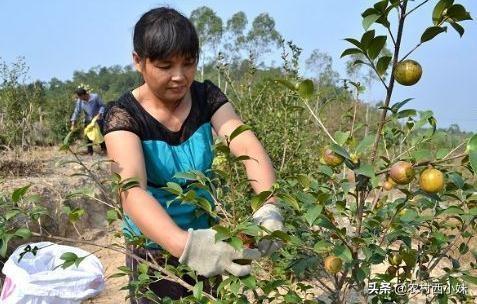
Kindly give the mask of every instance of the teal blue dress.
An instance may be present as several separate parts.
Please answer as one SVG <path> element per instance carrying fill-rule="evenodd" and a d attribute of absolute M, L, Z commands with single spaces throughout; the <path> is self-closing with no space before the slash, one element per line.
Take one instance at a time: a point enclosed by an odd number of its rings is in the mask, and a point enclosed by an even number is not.
<path fill-rule="evenodd" d="M 140 138 L 143 150 L 147 179 L 147 192 L 155 198 L 162 206 L 177 225 L 185 230 L 190 228 L 197 229 L 209 228 L 215 221 L 206 213 L 199 211 L 195 205 L 179 201 L 173 194 L 163 189 L 169 181 L 178 183 L 183 189 L 187 188 L 188 180 L 173 177 L 177 173 L 197 170 L 209 176 L 213 158 L 213 143 L 212 128 L 210 120 L 215 111 L 228 101 L 224 94 L 211 82 L 207 80 L 203 83 L 194 81 L 190 88 L 192 103 L 190 112 L 179 131 L 175 132 L 168 129 L 148 113 L 135 98 L 131 92 L 127 92 L 116 101 L 109 104 L 106 110 L 105 119 L 104 134 L 119 130 L 132 132 Z M 140 230 L 129 216 L 125 216 L 123 227 L 123 232 L 127 238 L 142 235 Z M 213 201 L 209 193 L 202 189 L 194 189 L 197 195 L 207 199 L 214 206 Z M 148 241 L 145 248 L 161 248 L 155 243 Z"/>

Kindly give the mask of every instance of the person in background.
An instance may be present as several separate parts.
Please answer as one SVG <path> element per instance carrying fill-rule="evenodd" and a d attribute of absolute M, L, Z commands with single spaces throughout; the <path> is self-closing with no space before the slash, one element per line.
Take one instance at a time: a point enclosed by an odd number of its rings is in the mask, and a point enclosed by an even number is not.
<path fill-rule="evenodd" d="M 210 81 L 199 82 L 194 80 L 199 58 L 199 40 L 193 24 L 183 15 L 171 8 L 162 7 L 147 11 L 135 25 L 133 39 L 134 51 L 132 55 L 135 66 L 145 81 L 141 86 L 127 92 L 115 102 L 109 104 L 105 112 L 104 138 L 108 148 L 108 155 L 113 161 L 112 170 L 124 179 L 136 177 L 139 181 L 139 186 L 121 192 L 121 202 L 125 215 L 123 231 L 127 238 L 144 235 L 150 240 L 141 246 L 130 245 L 129 249 L 136 255 L 150 261 L 150 256 L 163 266 L 167 263 L 176 266 L 183 263 L 197 272 L 200 281 L 227 273 L 242 277 L 250 273 L 252 266 L 239 264 L 236 260 L 256 260 L 263 256 L 268 256 L 281 247 L 279 243 L 271 240 L 262 240 L 256 249 L 242 248 L 236 249 L 224 241 L 215 241 L 216 231 L 210 227 L 216 222 L 206 213 L 201 212 L 195 205 L 180 201 L 163 188 L 169 182 L 176 182 L 187 188 L 187 181 L 175 177 L 176 173 L 197 170 L 206 174 L 211 169 L 213 157 L 213 133 L 222 138 L 230 137 L 231 133 L 243 123 L 224 93 Z M 271 189 L 275 179 L 275 172 L 269 156 L 253 132 L 248 130 L 235 137 L 230 144 L 230 150 L 235 156 L 248 155 L 252 159 L 243 161 L 251 186 L 256 194 Z M 283 218 L 275 198 L 271 198 L 253 214 L 253 221 L 270 231 L 283 230 Z M 180 299 L 192 293 L 177 283 L 166 279 L 158 279 L 148 286 L 160 298 Z M 128 255 L 125 262 L 132 270 L 130 281 L 139 279 L 138 262 Z M 152 303 L 143 297 L 138 297 L 132 287 L 130 300 L 133 304 Z M 196 188 L 196 195 L 206 199 L 213 206 L 213 199 L 207 191 Z M 212 286 L 204 285 L 204 290 L 214 293 L 218 285 L 216 279 Z M 186 275 L 183 280 L 194 286 L 196 280 Z M 166 260 L 161 259 L 163 250 L 173 255 Z"/>
<path fill-rule="evenodd" d="M 101 98 L 98 94 L 90 93 L 83 87 L 79 87 L 74 91 L 77 97 L 74 111 L 71 117 L 71 130 L 74 131 L 76 122 L 77 121 L 81 112 L 85 112 L 85 117 L 84 126 L 86 127 L 93 119 L 93 118 L 97 117 L 97 122 L 100 128 L 101 132 L 103 132 L 103 116 L 105 107 L 103 102 Z M 93 148 L 92 141 L 86 137 L 87 147 L 87 152 L 89 155 L 93 155 Z M 101 148 L 104 154 L 106 151 L 106 147 L 105 142 L 101 143 Z"/>

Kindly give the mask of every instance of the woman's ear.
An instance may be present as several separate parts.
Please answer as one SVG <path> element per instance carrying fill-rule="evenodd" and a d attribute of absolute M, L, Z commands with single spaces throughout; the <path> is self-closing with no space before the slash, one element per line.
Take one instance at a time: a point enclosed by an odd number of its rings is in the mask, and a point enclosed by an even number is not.
<path fill-rule="evenodd" d="M 142 73 L 143 65 L 143 59 L 135 52 L 132 53 L 134 65 L 136 69 L 139 73 Z"/>

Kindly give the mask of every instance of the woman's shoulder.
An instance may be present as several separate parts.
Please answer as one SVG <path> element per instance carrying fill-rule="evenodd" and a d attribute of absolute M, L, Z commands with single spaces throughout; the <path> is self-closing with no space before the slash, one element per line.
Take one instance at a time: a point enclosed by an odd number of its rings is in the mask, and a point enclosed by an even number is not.
<path fill-rule="evenodd" d="M 216 85 L 210 80 L 206 79 L 203 83 L 199 82 L 198 83 L 202 90 L 204 99 L 208 109 L 209 120 L 215 112 L 223 105 L 229 101 L 224 92 Z"/>
<path fill-rule="evenodd" d="M 136 114 L 137 110 L 134 106 L 134 102 L 131 100 L 132 92 L 127 92 L 116 100 L 108 103 L 105 110 L 105 134 L 117 130 L 123 130 L 130 131 L 137 134 L 140 134 L 140 130 L 139 125 Z"/>

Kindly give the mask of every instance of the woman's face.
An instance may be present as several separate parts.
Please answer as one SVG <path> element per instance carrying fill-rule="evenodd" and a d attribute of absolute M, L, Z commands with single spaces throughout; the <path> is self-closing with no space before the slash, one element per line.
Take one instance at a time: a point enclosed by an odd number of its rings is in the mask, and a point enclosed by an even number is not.
<path fill-rule="evenodd" d="M 142 75 L 146 85 L 152 93 L 159 99 L 164 102 L 174 102 L 184 97 L 188 91 L 194 79 L 196 71 L 197 63 L 194 58 L 185 58 L 181 56 L 176 56 L 163 60 L 150 60 L 149 58 L 143 59 L 138 56 L 134 52 L 133 57 L 136 68 Z"/>

